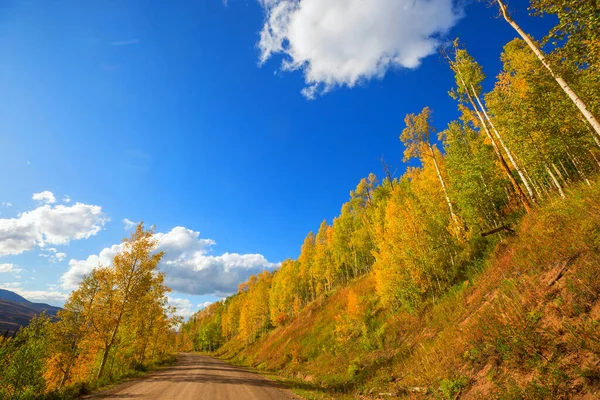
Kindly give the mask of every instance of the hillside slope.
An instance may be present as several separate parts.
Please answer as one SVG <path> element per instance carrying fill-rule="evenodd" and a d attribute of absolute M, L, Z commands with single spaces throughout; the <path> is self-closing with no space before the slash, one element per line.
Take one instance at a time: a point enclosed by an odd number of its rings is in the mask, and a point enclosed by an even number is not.
<path fill-rule="evenodd" d="M 29 303 L 29 301 L 23 297 L 11 291 L 3 289 L 0 289 L 0 299 L 17 303 Z"/>
<path fill-rule="evenodd" d="M 11 291 L 0 289 L 0 331 L 3 335 L 8 329 L 9 333 L 14 332 L 22 326 L 26 326 L 33 317 L 45 311 L 49 315 L 56 315 L 60 308 L 43 303 L 34 303 Z"/>
<path fill-rule="evenodd" d="M 309 305 L 290 324 L 275 329 L 248 346 L 238 341 L 229 341 L 216 353 L 222 357 L 292 378 L 308 397 L 319 393 L 324 396 L 372 399 L 392 396 L 477 399 L 482 398 L 520 399 L 567 398 L 590 399 L 600 395 L 600 187 L 597 182 L 591 187 L 581 187 L 572 191 L 567 200 L 553 200 L 524 218 L 514 235 L 505 237 L 489 255 L 483 266 L 473 266 L 471 275 L 439 299 L 414 312 L 387 313 L 378 305 L 373 274 L 365 276 Z"/>

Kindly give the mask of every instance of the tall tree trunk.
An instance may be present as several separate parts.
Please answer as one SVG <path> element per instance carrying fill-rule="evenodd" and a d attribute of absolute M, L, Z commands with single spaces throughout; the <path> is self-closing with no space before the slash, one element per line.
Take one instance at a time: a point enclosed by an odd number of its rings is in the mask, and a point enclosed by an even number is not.
<path fill-rule="evenodd" d="M 600 123 L 590 111 L 588 110 L 586 105 L 580 97 L 575 93 L 561 76 L 554 72 L 542 52 L 529 37 L 509 15 L 508 12 L 507 7 L 502 0 L 496 0 L 504 18 L 517 32 L 523 39 L 555 80 L 572 101 L 577 107 L 587 121 L 595 131 L 598 136 L 600 136 Z"/>
<path fill-rule="evenodd" d="M 563 199 L 566 199 L 566 196 L 563 190 L 562 186 L 556 177 L 553 173 L 549 166 L 545 163 L 544 164 L 546 169 L 552 180 L 554 184 L 558 190 L 560 194 Z"/>
<path fill-rule="evenodd" d="M 115 327 L 111 335 L 110 341 L 107 343 L 105 345 L 102 361 L 97 376 L 98 379 L 102 377 L 108 357 L 110 351 L 114 343 L 120 324 L 124 311 L 124 305 L 123 305 L 118 317 Z"/>
<path fill-rule="evenodd" d="M 66 368 L 61 379 L 59 384 L 58 389 L 61 389 L 67 381 L 69 377 L 72 364 L 71 362 Z"/>
<path fill-rule="evenodd" d="M 541 184 L 539 181 L 537 182 L 533 180 L 532 179 L 532 183 L 534 187 L 539 199 L 542 200 L 545 198 L 542 192 L 541 185 Z"/>
<path fill-rule="evenodd" d="M 567 153 L 571 161 L 579 175 L 583 178 L 588 185 L 589 186 L 591 186 L 591 183 L 587 177 L 583 169 L 582 163 L 567 150 Z"/>
<path fill-rule="evenodd" d="M 140 357 L 140 362 L 138 363 L 143 364 L 145 358 L 146 348 L 152 334 L 153 327 L 155 319 L 153 317 L 152 319 L 149 326 L 147 330 L 149 332 L 145 337 L 143 341 Z"/>
<path fill-rule="evenodd" d="M 483 116 L 475 104 L 475 103 L 458 68 L 456 70 L 465 88 L 465 91 L 473 108 L 476 113 L 485 132 L 492 144 L 492 146 L 500 162 L 501 167 L 507 176 L 525 209 L 527 213 L 531 213 L 531 206 L 527 197 L 518 183 L 515 179 L 500 150 L 496 142 L 491 134 Z"/>
<path fill-rule="evenodd" d="M 105 366 L 107 361 L 110 348 L 109 346 L 105 346 L 101 363 L 100 368 L 97 375 L 97 379 L 100 379 L 102 376 L 103 375 Z"/>
<path fill-rule="evenodd" d="M 521 168 L 513 156 L 511 152 L 504 142 L 501 136 L 493 123 L 481 101 L 475 90 L 471 84 L 471 89 L 476 100 L 487 121 L 490 125 L 495 134 L 495 135 L 508 157 L 511 163 L 517 172 L 527 191 L 529 195 L 530 199 L 534 200 L 534 194 L 530 185 L 523 172 Z"/>
<path fill-rule="evenodd" d="M 538 186 L 534 180 L 531 177 L 527 171 L 527 170 L 524 169 L 524 172 L 527 177 L 531 183 L 532 186 L 536 194 L 538 199 L 543 199 L 543 196 Z"/>
<path fill-rule="evenodd" d="M 568 183 L 566 179 L 562 174 L 558 168 L 557 167 L 555 163 L 552 163 L 552 166 L 554 170 L 557 174 L 561 181 L 566 184 L 567 183 Z"/>
<path fill-rule="evenodd" d="M 432 145 L 428 143 L 428 147 L 432 158 L 433 158 L 434 165 L 441 185 L 446 201 L 452 220 L 456 226 L 456 229 L 459 231 L 460 230 L 459 225 L 459 221 L 453 209 L 452 203 L 448 194 L 446 185 L 440 170 L 435 154 L 434 150 Z"/>
<path fill-rule="evenodd" d="M 129 299 L 131 294 L 130 291 L 132 283 L 133 275 L 138 263 L 138 259 L 134 258 L 130 268 L 129 275 L 126 286 L 125 286 L 123 299 L 115 327 L 112 333 L 111 338 L 107 345 L 106 344 L 101 364 L 97 377 L 98 379 L 102 376 L 108 356 L 110 349 L 111 349 L 119 329 L 122 318 L 129 303 Z"/>
<path fill-rule="evenodd" d="M 567 169 L 562 161 L 563 160 L 559 160 L 559 163 L 561 167 L 561 169 L 564 174 L 564 178 L 565 182 L 569 184 L 572 183 L 572 179 Z M 585 176 L 582 176 L 583 179 L 585 179 Z M 576 168 L 577 170 L 577 167 Z"/>

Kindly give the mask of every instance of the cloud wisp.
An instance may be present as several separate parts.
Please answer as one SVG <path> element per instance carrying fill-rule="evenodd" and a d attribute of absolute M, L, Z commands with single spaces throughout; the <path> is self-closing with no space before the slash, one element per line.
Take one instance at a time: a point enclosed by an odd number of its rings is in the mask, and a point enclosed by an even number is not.
<path fill-rule="evenodd" d="M 140 43 L 142 41 L 138 38 L 134 38 L 134 39 L 123 40 L 111 42 L 111 46 L 127 46 L 136 45 Z"/>
<path fill-rule="evenodd" d="M 40 257 L 47 258 L 49 262 L 53 263 L 57 263 L 61 262 L 67 257 L 67 253 L 57 251 L 57 249 L 53 248 L 48 248 L 46 249 L 46 253 L 42 253 L 38 254 Z"/>
<path fill-rule="evenodd" d="M 17 268 L 11 263 L 0 263 L 0 273 L 6 273 L 11 272 L 9 273 L 17 274 L 21 272 L 23 270 L 18 268 Z"/>
<path fill-rule="evenodd" d="M 53 193 L 49 191 L 44 191 L 39 193 L 35 193 L 32 195 L 32 199 L 47 204 L 52 204 L 56 202 L 56 199 Z"/>
<path fill-rule="evenodd" d="M 424 58 L 434 53 L 440 44 L 440 37 L 449 31 L 462 16 L 462 9 L 456 7 L 450 0 L 258 0 L 265 12 L 265 20 L 257 46 L 260 52 L 259 59 L 261 65 L 278 53 L 283 56 L 281 71 L 303 71 L 306 86 L 301 92 L 308 100 L 341 86 L 353 87 L 359 82 L 375 78 L 382 78 L 388 70 L 395 68 L 417 68 Z"/>
<path fill-rule="evenodd" d="M 128 231 L 134 228 L 138 225 L 138 223 L 130 220 L 128 218 L 124 218 L 122 221 L 124 225 L 124 229 L 127 231 Z"/>

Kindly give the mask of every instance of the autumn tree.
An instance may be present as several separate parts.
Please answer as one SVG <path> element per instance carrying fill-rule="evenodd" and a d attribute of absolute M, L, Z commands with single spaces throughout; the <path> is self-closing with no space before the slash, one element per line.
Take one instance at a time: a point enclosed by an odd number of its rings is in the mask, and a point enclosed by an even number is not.
<path fill-rule="evenodd" d="M 90 339 L 92 332 L 90 326 L 92 318 L 92 313 L 95 308 L 100 290 L 99 271 L 94 269 L 90 274 L 84 277 L 81 283 L 71 294 L 63 307 L 58 313 L 58 321 L 51 326 L 52 339 L 51 344 L 52 357 L 47 374 L 49 380 L 54 387 L 61 388 L 71 380 L 73 370 L 77 365 L 84 350 L 84 342 Z M 78 366 L 80 375 L 82 369 L 89 371 L 90 366 L 85 358 L 83 364 Z M 84 372 L 84 377 L 88 375 Z"/>
<path fill-rule="evenodd" d="M 515 39 L 507 44 L 501 57 L 504 67 L 492 92 L 486 94 L 486 101 L 498 125 L 507 135 L 507 139 L 511 145 L 519 149 L 521 160 L 528 165 L 528 175 L 539 198 L 546 198 L 548 191 L 556 190 L 562 197 L 566 197 L 564 188 L 573 178 L 585 180 L 591 172 L 589 166 L 598 147 L 595 142 L 596 136 L 589 134 L 586 122 L 582 121 L 576 108 L 566 97 L 561 95 L 560 89 L 544 70 L 540 68 L 539 61 L 529 50 L 523 40 Z M 583 77 L 574 71 L 571 76 L 575 82 L 581 81 Z M 584 86 L 594 86 L 593 82 L 585 81 Z"/>
<path fill-rule="evenodd" d="M 503 0 L 495 0 L 505 21 L 516 31 L 527 44 L 531 50 L 554 79 L 575 105 L 599 137 L 600 135 L 600 123 L 592 112 L 588 108 L 586 104 L 555 69 L 550 64 L 543 52 L 536 44 L 521 28 L 514 20 L 511 16 L 507 6 Z M 561 22 L 567 31 L 576 34 L 585 32 L 585 34 L 597 35 L 597 31 L 592 30 L 599 26 L 597 4 L 595 10 L 588 8 L 594 5 L 575 5 L 571 10 L 563 10 L 562 15 L 566 12 L 570 12 L 580 17 L 587 14 L 591 17 L 583 20 L 581 24 L 565 22 L 564 18 Z M 592 40 L 598 40 L 597 36 L 592 36 Z M 584 11 L 578 13 L 574 10 Z M 580 2 L 585 4 L 585 1 Z"/>
<path fill-rule="evenodd" d="M 324 219 L 321 224 L 315 238 L 314 259 L 312 265 L 312 276 L 314 277 L 315 285 L 315 292 L 317 296 L 321 296 L 331 289 L 333 285 L 334 276 L 331 273 L 331 268 L 333 264 L 331 254 L 328 236 L 329 227 Z"/>
<path fill-rule="evenodd" d="M 122 251 L 114 257 L 112 269 L 108 269 L 101 276 L 101 289 L 103 298 L 94 311 L 95 317 L 93 322 L 101 342 L 101 359 L 97 376 L 102 377 L 104 373 L 109 355 L 116 342 L 120 329 L 124 321 L 135 313 L 146 293 L 151 292 L 155 286 L 162 286 L 163 279 L 162 274 L 157 271 L 157 266 L 163 256 L 163 252 L 153 253 L 157 244 L 153 230 L 145 230 L 141 222 L 131 237 L 124 240 Z M 161 289 L 155 293 L 165 293 Z"/>
<path fill-rule="evenodd" d="M 524 174 L 509 150 L 504 144 L 500 135 L 491 122 L 491 121 L 479 99 L 479 93 L 484 76 L 480 66 L 474 60 L 464 49 L 460 49 L 456 41 L 454 42 L 454 59 L 447 57 L 451 68 L 455 73 L 456 89 L 450 92 L 451 96 L 459 102 L 459 109 L 465 114 L 472 112 L 477 116 L 477 119 L 471 121 L 477 126 L 484 131 L 493 148 L 501 168 L 504 172 L 525 209 L 529 212 L 531 209 L 530 201 L 513 175 L 509 166 L 505 159 L 502 150 L 512 159 L 512 163 L 519 173 L 524 184 L 528 187 L 528 191 L 531 197 L 533 193 L 529 187 Z M 498 141 L 502 141 L 501 144 L 503 148 L 499 145 Z M 493 129 L 496 137 L 491 133 Z M 471 110 L 467 109 L 470 104 Z"/>
<path fill-rule="evenodd" d="M 425 157 L 429 157 L 433 163 L 441 186 L 450 215 L 457 229 L 459 228 L 459 221 L 457 216 L 454 211 L 452 203 L 448 194 L 447 186 L 439 165 L 438 160 L 441 156 L 431 141 L 431 135 L 435 133 L 435 129 L 431 122 L 431 110 L 426 106 L 419 115 L 411 114 L 406 115 L 405 120 L 406 126 L 402 132 L 400 139 L 405 146 L 404 157 L 405 162 L 418 157 L 423 163 Z"/>
<path fill-rule="evenodd" d="M 277 271 L 273 273 L 272 282 L 269 294 L 269 304 L 271 323 L 275 326 L 283 325 L 295 315 L 294 304 L 300 295 L 299 286 L 299 263 L 294 260 L 285 260 Z"/>
<path fill-rule="evenodd" d="M 299 276 L 301 284 L 301 296 L 304 304 L 315 299 L 316 295 L 316 283 L 314 274 L 315 270 L 313 266 L 315 253 L 315 236 L 312 231 L 305 238 L 303 245 L 302 243 L 300 254 L 298 260 L 300 264 Z"/>
<path fill-rule="evenodd" d="M 497 166 L 492 148 L 477 131 L 468 124 L 461 121 L 452 121 L 441 134 L 442 141 L 446 152 L 445 161 L 449 172 L 450 190 L 461 211 L 461 216 L 465 221 L 470 231 L 481 232 L 501 226 L 509 210 L 509 201 L 505 189 L 508 184 L 506 177 L 501 173 Z"/>

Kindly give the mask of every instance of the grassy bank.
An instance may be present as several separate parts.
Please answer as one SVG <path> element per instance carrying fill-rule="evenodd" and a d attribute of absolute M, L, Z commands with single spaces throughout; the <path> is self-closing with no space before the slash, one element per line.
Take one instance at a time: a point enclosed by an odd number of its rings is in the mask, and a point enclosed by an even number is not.
<path fill-rule="evenodd" d="M 474 263 L 465 279 L 442 297 L 412 312 L 401 311 L 391 314 L 380 307 L 375 295 L 373 275 L 366 275 L 312 303 L 288 325 L 275 329 L 251 344 L 230 341 L 216 353 L 222 358 L 283 376 L 306 397 L 365 398 L 388 398 L 392 396 L 477 399 L 485 397 L 505 399 L 592 398 L 600 393 L 600 187 L 597 182 L 591 186 L 583 185 L 573 189 L 566 200 L 555 200 L 538 206 L 534 213 L 524 217 L 514 233 L 499 237 L 485 258 Z"/>

